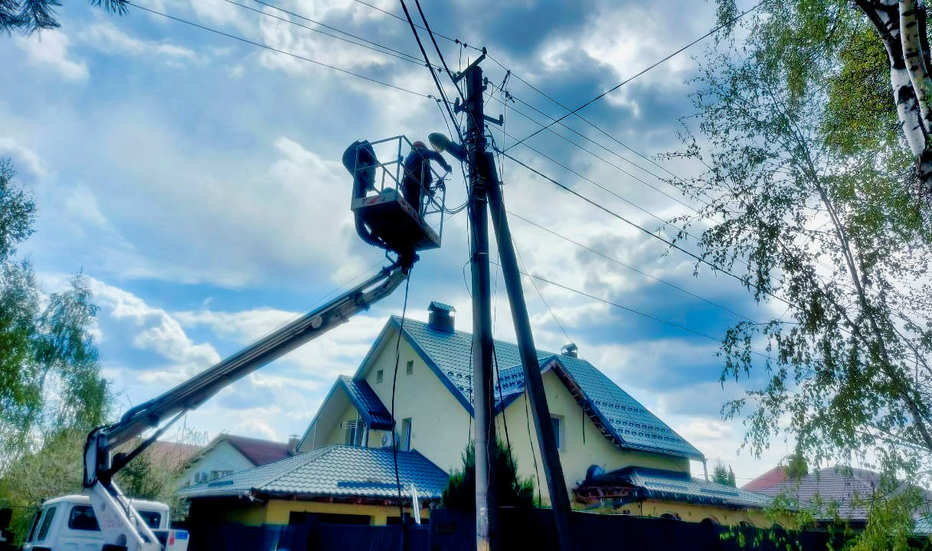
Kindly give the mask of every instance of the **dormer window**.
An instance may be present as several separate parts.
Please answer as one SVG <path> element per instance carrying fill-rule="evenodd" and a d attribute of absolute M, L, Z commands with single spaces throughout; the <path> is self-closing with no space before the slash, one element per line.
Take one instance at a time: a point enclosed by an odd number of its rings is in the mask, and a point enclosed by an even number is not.
<path fill-rule="evenodd" d="M 363 447 L 366 428 L 364 421 L 358 420 L 351 420 L 343 422 L 344 436 L 344 444 L 348 446 Z"/>
<path fill-rule="evenodd" d="M 382 369 L 378 369 L 376 372 L 376 381 L 374 381 L 378 384 L 383 382 L 384 371 Z"/>

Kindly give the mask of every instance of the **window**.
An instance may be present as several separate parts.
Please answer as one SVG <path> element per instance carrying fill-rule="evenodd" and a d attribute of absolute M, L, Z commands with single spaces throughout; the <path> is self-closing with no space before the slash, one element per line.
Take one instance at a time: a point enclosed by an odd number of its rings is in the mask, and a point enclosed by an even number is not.
<path fill-rule="evenodd" d="M 213 481 L 231 474 L 234 472 L 231 470 L 214 470 L 210 472 L 209 481 Z"/>
<path fill-rule="evenodd" d="M 139 515 L 146 524 L 152 529 L 159 529 L 162 517 L 161 513 L 156 511 L 137 511 Z"/>
<path fill-rule="evenodd" d="M 410 451 L 411 446 L 412 428 L 412 418 L 406 418 L 402 420 L 401 438 L 400 441 L 399 449 L 403 451 Z"/>
<path fill-rule="evenodd" d="M 31 529 L 30 528 L 29 535 L 26 540 L 28 542 L 34 541 L 34 537 L 35 537 L 38 525 L 42 515 L 42 511 L 40 510 L 35 514 Z"/>
<path fill-rule="evenodd" d="M 383 381 L 383 377 L 384 373 L 382 369 L 380 369 L 376 371 L 376 383 L 382 383 Z"/>
<path fill-rule="evenodd" d="M 206 471 L 200 471 L 195 473 L 195 481 L 194 479 L 195 484 L 203 483 L 208 481 L 208 475 Z"/>
<path fill-rule="evenodd" d="M 100 530 L 97 519 L 91 506 L 82 505 L 72 507 L 68 522 L 68 528 L 75 530 L 96 531 Z"/>
<path fill-rule="evenodd" d="M 557 450 L 563 450 L 562 439 L 563 441 L 561 427 L 562 429 L 562 418 L 554 416 L 551 419 Z"/>
<path fill-rule="evenodd" d="M 47 509 L 43 517 L 42 522 L 36 541 L 43 541 L 48 534 L 53 519 L 57 508 L 58 507 L 54 506 Z"/>
<path fill-rule="evenodd" d="M 343 423 L 344 431 L 344 444 L 348 446 L 362 447 L 365 433 L 365 423 L 359 420 L 350 420 Z"/>
<path fill-rule="evenodd" d="M 408 360 L 406 363 L 406 374 L 408 375 L 412 375 L 413 373 L 413 364 L 414 364 L 413 360 Z"/>

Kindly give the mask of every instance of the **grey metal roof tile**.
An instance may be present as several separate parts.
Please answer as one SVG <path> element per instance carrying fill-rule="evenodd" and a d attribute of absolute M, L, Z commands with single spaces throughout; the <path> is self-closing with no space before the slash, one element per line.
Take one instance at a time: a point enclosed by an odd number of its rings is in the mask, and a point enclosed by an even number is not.
<path fill-rule="evenodd" d="M 286 495 L 298 497 L 333 496 L 369 497 L 391 499 L 397 495 L 391 448 L 366 448 L 346 446 L 330 446 L 264 466 L 239 472 L 215 481 L 191 487 L 178 492 L 184 497 L 193 498 L 255 494 Z M 448 478 L 445 472 L 416 451 L 398 451 L 398 467 L 403 495 L 408 496 L 412 482 L 420 497 L 436 499 L 441 496 Z"/>
<path fill-rule="evenodd" d="M 699 451 L 644 407 L 586 360 L 538 350 L 542 368 L 547 367 L 543 359 L 554 358 L 576 382 L 593 408 L 599 413 L 624 447 L 697 458 L 703 457 Z M 404 330 L 431 359 L 465 403 L 472 404 L 471 359 L 472 334 L 461 331 L 450 333 L 433 330 L 428 324 L 407 318 L 404 322 Z M 523 392 L 524 378 L 518 347 L 514 344 L 496 340 L 494 346 L 501 375 L 503 402 Z M 393 316 L 390 323 L 400 323 L 400 318 Z"/>

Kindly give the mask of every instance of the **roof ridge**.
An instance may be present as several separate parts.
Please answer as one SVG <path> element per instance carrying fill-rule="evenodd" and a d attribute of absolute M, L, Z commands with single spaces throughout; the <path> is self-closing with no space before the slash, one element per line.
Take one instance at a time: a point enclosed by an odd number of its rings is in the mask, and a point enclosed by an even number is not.
<path fill-rule="evenodd" d="M 304 466 L 308 463 L 315 461 L 331 452 L 335 446 L 328 446 L 330 447 L 319 448 L 306 453 L 300 454 L 281 460 L 277 463 L 298 458 L 306 459 L 294 468 L 283 471 L 263 482 L 259 485 L 257 487 L 269 485 L 295 470 Z M 268 465 L 274 465 L 274 463 Z"/>

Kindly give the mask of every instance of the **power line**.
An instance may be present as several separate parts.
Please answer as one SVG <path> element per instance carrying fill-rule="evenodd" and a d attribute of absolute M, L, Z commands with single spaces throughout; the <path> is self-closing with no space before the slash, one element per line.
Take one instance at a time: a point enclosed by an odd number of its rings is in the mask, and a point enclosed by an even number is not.
<path fill-rule="evenodd" d="M 150 8 L 142 6 L 131 1 L 127 0 L 127 4 L 143 11 L 209 32 L 274 52 L 292 57 L 296 59 L 323 67 L 376 84 L 414 95 L 433 100 L 433 96 L 399 86 L 368 76 L 291 52 L 273 47 L 261 42 L 255 41 L 242 36 L 230 33 Z"/>
<path fill-rule="evenodd" d="M 677 226 L 664 219 L 658 215 L 650 211 L 599 183 L 578 172 L 570 167 L 535 148 L 525 143 L 523 146 L 540 156 L 593 185 L 605 191 L 620 200 L 642 212 L 659 221 L 665 227 L 669 225 L 685 235 L 695 239 L 696 238 L 684 229 Z M 507 136 L 513 139 L 515 137 L 506 132 Z"/>
<path fill-rule="evenodd" d="M 653 190 L 694 212 L 698 212 L 694 207 L 683 201 L 679 198 L 666 192 L 636 175 L 630 172 L 581 145 L 551 128 L 546 128 L 546 126 L 529 115 L 518 109 L 512 106 L 511 109 L 523 117 L 541 127 L 546 129 L 559 138 L 604 163 L 612 167 L 622 174 L 627 176 Z M 589 141 L 616 155 L 616 153 L 609 149 L 585 136 L 580 134 L 584 139 Z M 523 146 L 539 153 L 540 152 L 526 143 L 522 143 Z M 507 105 L 505 102 L 493 96 L 489 96 L 503 105 Z M 664 180 L 658 176 L 648 171 L 647 172 L 662 181 Z M 577 134 L 579 133 L 572 129 L 562 125 Z M 509 146 L 504 151 L 510 150 L 513 147 Z M 644 170 L 638 164 L 633 165 Z M 512 135 L 508 135 L 513 139 L 518 140 Z M 523 101 L 518 98 L 514 98 L 518 101 Z M 629 161 L 623 157 L 620 157 L 624 160 Z"/>
<path fill-rule="evenodd" d="M 374 10 L 382 13 L 405 23 L 406 19 L 400 15 L 390 11 L 381 8 L 363 0 L 354 0 L 355 2 L 368 7 Z M 471 46 L 457 39 L 435 31 L 434 34 L 450 42 L 481 52 L 482 48 Z M 415 24 L 416 27 L 426 31 L 428 29 L 420 25 Z"/>
<path fill-rule="evenodd" d="M 622 155 L 560 121 L 559 125 L 585 140 L 597 146 L 612 155 L 662 182 L 667 183 L 665 178 Z M 698 212 L 696 208 L 674 195 L 668 193 L 653 185 L 649 184 L 643 180 L 630 174 L 614 164 L 595 154 L 588 150 L 583 148 L 587 152 L 606 163 L 611 165 L 621 172 L 629 175 L 670 199 L 693 211 Z M 512 94 L 511 98 L 553 121 L 557 120 L 531 104 Z M 547 129 L 565 141 L 573 142 L 561 134 L 555 132 L 551 127 Z M 524 116 L 539 126 L 546 126 L 542 123 L 525 115 Z M 678 177 L 665 168 L 659 167 L 674 177 Z M 648 158 L 644 155 L 637 152 L 641 157 Z"/>
<path fill-rule="evenodd" d="M 688 290 L 676 284 L 650 274 L 630 264 L 624 262 L 616 258 L 573 239 L 552 229 L 527 218 L 513 211 L 507 210 L 508 214 L 530 225 L 568 242 L 580 248 L 611 262 L 617 264 L 637 273 L 646 278 L 656 282 L 670 287 L 729 313 L 740 319 L 748 320 L 753 322 L 753 319 L 737 312 L 726 306 L 706 298 L 698 294 Z"/>
<path fill-rule="evenodd" d="M 252 0 L 257 3 L 293 17 L 310 22 L 319 26 L 347 36 L 352 39 L 329 33 L 318 28 L 311 27 L 297 22 L 239 2 L 235 0 L 223 0 L 228 3 L 246 10 L 252 11 L 266 17 L 272 18 L 317 33 L 383 54 L 389 55 L 406 62 L 418 65 L 423 65 L 417 57 L 407 53 L 343 30 L 328 24 L 312 19 L 294 11 L 288 10 L 262 0 Z"/>
<path fill-rule="evenodd" d="M 651 320 L 661 324 L 676 328 L 689 333 L 717 343 L 721 343 L 721 339 L 679 323 L 664 319 L 652 314 L 637 309 L 587 292 L 536 274 L 532 274 L 524 271 L 520 271 L 521 274 L 567 291 L 625 311 Z M 751 350 L 752 353 L 765 358 L 770 358 L 765 354 L 757 351 Z M 501 269 L 501 265 L 495 262 L 495 264 Z"/>
<path fill-rule="evenodd" d="M 606 207 L 545 174 L 507 153 L 502 151 L 503 155 L 525 168 L 591 205 L 632 226 L 703 264 L 711 267 L 713 271 L 720 272 L 739 281 L 745 287 L 750 286 L 746 279 L 713 263 L 705 258 L 683 248 L 674 242 L 667 239 L 614 211 Z M 788 300 L 768 290 L 761 290 L 761 292 L 788 305 L 793 306 Z"/>
<path fill-rule="evenodd" d="M 604 134 L 636 155 L 647 161 L 671 176 L 677 176 L 643 153 L 631 147 L 610 134 L 598 125 L 577 112 L 573 114 L 579 119 Z M 555 98 L 512 71 L 496 58 L 487 53 L 487 57 L 502 68 L 509 72 L 519 81 L 531 89 L 566 111 L 571 111 L 571 109 Z M 553 117 L 542 112 L 515 96 L 516 100 L 527 105 L 536 111 L 540 112 L 549 118 L 553 119 Z M 575 132 L 575 130 L 560 121 L 560 125 Z M 627 160 L 616 153 L 615 154 L 621 158 Z M 634 165 L 643 169 L 639 165 Z"/>
<path fill-rule="evenodd" d="M 453 124 L 457 131 L 459 142 L 463 144 L 463 137 L 458 123 L 451 109 L 442 86 L 439 81 L 431 65 L 427 54 L 424 48 L 417 31 L 415 25 L 403 0 L 400 0 L 407 20 L 410 25 L 413 34 L 432 78 L 440 94 L 441 98 Z"/>
<path fill-rule="evenodd" d="M 660 65 L 682 52 L 722 29 L 735 23 L 749 13 L 761 6 L 763 2 L 759 3 L 739 14 L 728 22 L 721 23 L 713 28 L 708 32 L 690 42 L 631 76 L 570 111 L 549 124 L 548 127 L 578 112 L 639 77 Z M 510 149 L 545 130 L 542 128 L 532 133 L 508 148 Z"/>

